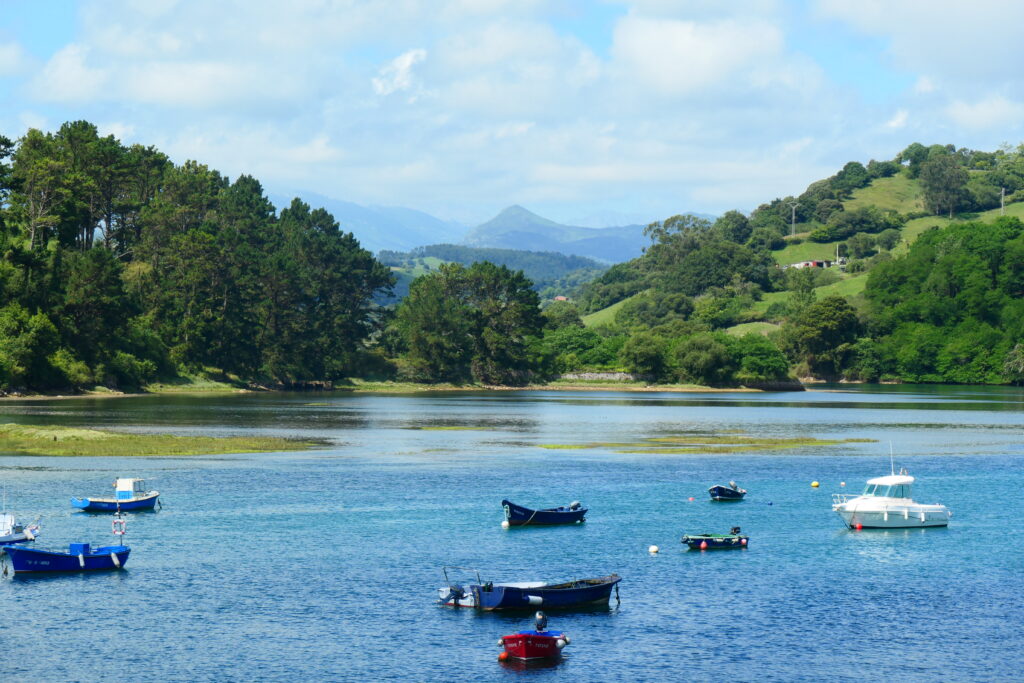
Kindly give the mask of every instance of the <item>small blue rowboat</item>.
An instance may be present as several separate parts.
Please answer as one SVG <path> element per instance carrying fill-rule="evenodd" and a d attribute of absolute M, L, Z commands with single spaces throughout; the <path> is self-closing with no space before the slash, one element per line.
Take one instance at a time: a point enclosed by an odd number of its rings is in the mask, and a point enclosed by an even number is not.
<path fill-rule="evenodd" d="M 71 505 L 84 511 L 97 512 L 107 512 L 151 510 L 156 506 L 159 496 L 159 492 L 154 490 L 150 491 L 145 490 L 143 479 L 131 478 L 119 478 L 114 482 L 115 492 L 115 498 L 71 498 Z"/>
<path fill-rule="evenodd" d="M 502 505 L 508 526 L 547 525 L 574 524 L 586 521 L 584 517 L 588 510 L 581 507 L 581 503 L 574 501 L 568 506 L 536 510 L 517 505 L 507 500 L 503 500 Z"/>
<path fill-rule="evenodd" d="M 722 485 L 713 486 L 708 489 L 712 500 L 721 502 L 742 500 L 747 491 L 738 487 L 736 483 L 731 481 L 728 486 Z"/>
<path fill-rule="evenodd" d="M 439 589 L 439 604 L 457 607 L 471 607 L 487 611 L 498 610 L 535 609 L 540 606 L 546 609 L 568 608 L 608 603 L 612 591 L 622 579 L 616 573 L 604 577 L 569 581 L 562 583 L 534 582 L 504 583 L 486 582 L 461 586 L 450 582 L 446 588 Z"/>
<path fill-rule="evenodd" d="M 54 572 L 76 572 L 121 569 L 127 561 L 130 551 L 128 546 L 121 545 L 103 546 L 92 549 L 88 543 L 70 543 L 68 552 L 47 551 L 19 546 L 3 546 L 0 550 L 10 557 L 15 574 Z"/>

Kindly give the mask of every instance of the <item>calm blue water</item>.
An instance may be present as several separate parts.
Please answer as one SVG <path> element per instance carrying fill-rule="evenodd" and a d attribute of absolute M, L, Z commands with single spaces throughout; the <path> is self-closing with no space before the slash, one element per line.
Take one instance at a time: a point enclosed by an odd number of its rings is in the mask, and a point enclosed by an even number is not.
<path fill-rule="evenodd" d="M 71 512 L 67 498 L 106 492 L 114 476 L 144 476 L 163 493 L 163 511 L 130 516 L 128 541 L 134 550 L 126 572 L 0 582 L 0 672 L 5 680 L 302 680 L 601 681 L 695 679 L 822 680 L 856 676 L 879 680 L 1005 680 L 1018 677 L 1024 663 L 1021 608 L 1024 492 L 1024 393 L 1014 389 L 877 388 L 788 394 L 453 393 L 411 396 L 293 395 L 45 401 L 0 404 L 3 422 L 48 423 L 207 434 L 272 434 L 329 439 L 330 447 L 310 452 L 216 457 L 121 459 L 0 456 L 9 505 L 25 517 L 44 516 L 40 548 L 109 540 L 110 518 Z M 497 636 L 528 626 L 528 618 L 438 608 L 433 604 L 444 564 L 477 567 L 490 580 L 537 580 L 621 574 L 621 605 L 605 611 L 551 615 L 551 626 L 573 635 L 564 660 L 553 668 L 519 671 L 497 664 Z M 888 473 L 888 443 L 918 481 L 915 499 L 946 504 L 955 512 L 949 529 L 847 532 L 830 509 L 830 492 L 859 490 L 867 478 Z M 537 444 L 629 441 L 695 430 L 738 430 L 755 435 L 880 440 L 764 455 L 644 455 L 615 453 L 612 449 L 545 450 Z M 569 528 L 501 530 L 500 499 L 551 506 L 579 499 L 592 509 L 585 525 Z M 678 542 L 683 532 L 724 531 L 737 524 L 752 538 L 749 551 L 691 552 Z M 731 479 L 751 491 L 747 501 L 732 505 L 707 502 L 707 486 Z M 476 427 L 467 431 L 425 431 L 418 426 Z"/>

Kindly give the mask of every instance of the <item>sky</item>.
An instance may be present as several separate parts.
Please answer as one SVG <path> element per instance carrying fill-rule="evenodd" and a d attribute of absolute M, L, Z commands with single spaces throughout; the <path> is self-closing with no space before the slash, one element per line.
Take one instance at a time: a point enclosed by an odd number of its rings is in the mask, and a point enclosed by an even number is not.
<path fill-rule="evenodd" d="M 890 159 L 912 142 L 951 144 L 987 150 L 1024 141 L 1024 43 L 1017 34 L 1024 23 L 1024 3 L 978 0 L 529 0 L 0 0 L 0 133 L 16 139 L 31 127 L 54 131 L 65 121 L 86 119 L 123 142 L 157 146 L 179 164 L 193 158 L 233 177 L 250 173 L 274 194 L 312 193 L 368 205 L 408 206 L 468 224 L 480 223 L 513 203 L 563 222 L 598 213 L 648 221 L 683 212 L 749 211 L 779 195 L 799 194 L 810 182 L 833 174 L 849 160 Z"/>

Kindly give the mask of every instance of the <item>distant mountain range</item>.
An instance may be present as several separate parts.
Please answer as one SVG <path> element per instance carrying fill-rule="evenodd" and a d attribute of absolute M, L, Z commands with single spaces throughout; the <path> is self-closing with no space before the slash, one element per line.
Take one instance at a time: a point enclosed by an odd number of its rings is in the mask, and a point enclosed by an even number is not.
<path fill-rule="evenodd" d="M 421 211 L 403 207 L 365 206 L 308 192 L 302 192 L 297 195 L 314 208 L 323 207 L 332 214 L 344 230 L 352 232 L 364 247 L 374 252 L 383 250 L 406 252 L 421 246 L 447 244 L 559 253 L 590 258 L 607 263 L 622 262 L 639 256 L 650 240 L 643 235 L 644 222 L 611 227 L 597 227 L 628 216 L 614 212 L 599 212 L 580 219 L 585 225 L 565 225 L 540 216 L 518 205 L 509 206 L 490 220 L 471 229 L 455 221 L 446 221 Z M 270 199 L 280 209 L 290 205 L 291 196 L 271 193 Z"/>
<path fill-rule="evenodd" d="M 296 194 L 314 209 L 322 207 L 332 214 L 344 231 L 353 233 L 363 247 L 375 252 L 382 250 L 407 251 L 419 246 L 441 243 L 459 243 L 470 228 L 454 221 L 445 221 L 422 211 L 403 207 L 365 206 L 308 192 L 302 192 Z M 270 194 L 270 200 L 280 209 L 288 207 L 294 195 Z"/>

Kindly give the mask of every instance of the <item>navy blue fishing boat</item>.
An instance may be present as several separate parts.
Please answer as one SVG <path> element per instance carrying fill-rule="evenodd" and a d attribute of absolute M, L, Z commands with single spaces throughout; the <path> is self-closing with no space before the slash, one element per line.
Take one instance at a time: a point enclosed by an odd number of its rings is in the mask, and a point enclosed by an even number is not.
<path fill-rule="evenodd" d="M 502 504 L 506 521 L 508 526 L 547 525 L 573 524 L 583 522 L 588 509 L 582 508 L 578 501 L 574 501 L 568 506 L 535 510 L 518 505 L 503 499 Z"/>
<path fill-rule="evenodd" d="M 730 501 L 740 501 L 746 495 L 747 491 L 738 487 L 735 481 L 730 481 L 728 486 L 722 485 L 713 486 L 708 489 L 712 500 L 721 502 Z"/>
<path fill-rule="evenodd" d="M 709 534 L 683 535 L 681 542 L 687 544 L 690 549 L 700 550 L 721 549 L 733 549 L 746 548 L 749 541 L 749 537 L 740 533 L 740 527 L 733 527 L 728 534 Z"/>
<path fill-rule="evenodd" d="M 541 582 L 524 582 L 506 583 L 482 582 L 477 571 L 477 582 L 462 586 L 449 580 L 447 569 L 460 569 L 453 567 L 444 567 L 446 587 L 439 589 L 439 604 L 456 607 L 470 607 L 486 611 L 499 610 L 532 609 L 542 605 L 545 609 L 566 608 L 608 603 L 613 588 L 618 596 L 617 585 L 622 579 L 616 574 L 597 578 L 573 580 L 561 583 Z"/>
<path fill-rule="evenodd" d="M 76 572 L 121 569 L 127 561 L 130 551 L 129 547 L 122 545 L 115 545 L 92 548 L 89 543 L 70 543 L 68 552 L 50 551 L 11 545 L 1 546 L 0 550 L 10 558 L 15 574 L 54 572 Z"/>

